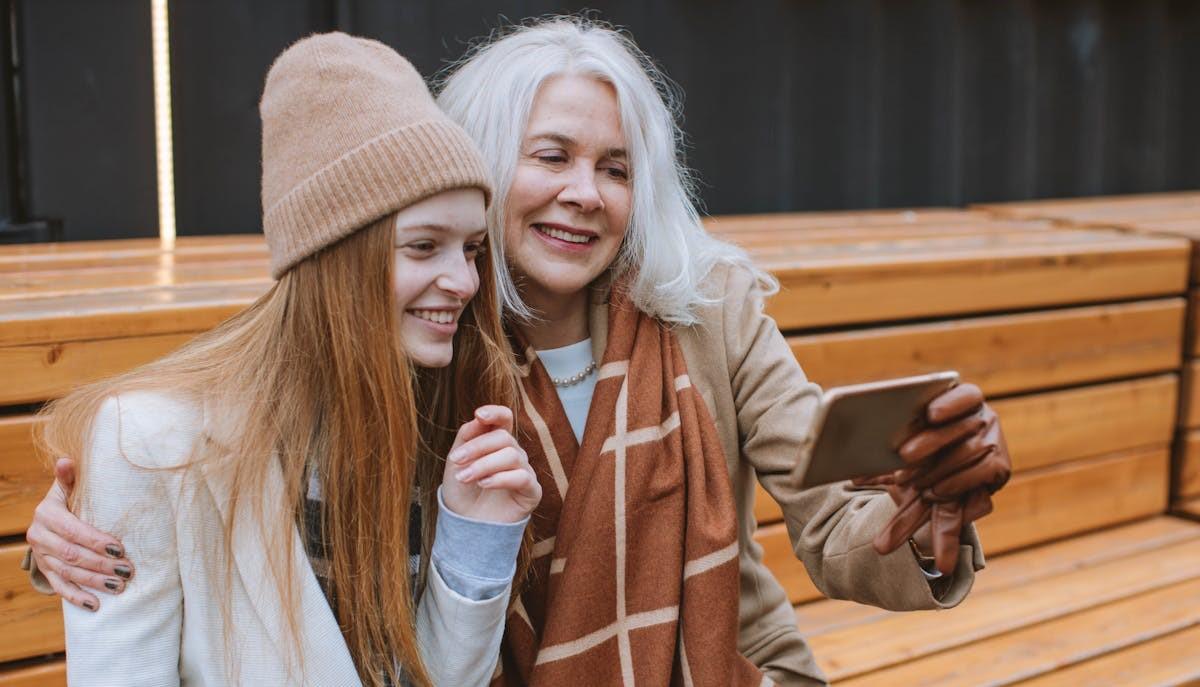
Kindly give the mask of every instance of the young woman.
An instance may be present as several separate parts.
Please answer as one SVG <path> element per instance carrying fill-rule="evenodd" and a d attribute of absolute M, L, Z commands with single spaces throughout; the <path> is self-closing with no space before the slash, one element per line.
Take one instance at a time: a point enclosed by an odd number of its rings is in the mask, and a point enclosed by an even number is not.
<path fill-rule="evenodd" d="M 546 494 L 535 513 L 532 572 L 509 616 L 499 684 L 609 684 L 680 681 L 686 684 L 824 684 L 824 679 L 795 624 L 785 592 L 762 563 L 762 549 L 754 543 L 753 484 L 757 478 L 782 506 L 795 551 L 823 593 L 895 609 L 951 607 L 964 597 L 984 559 L 970 522 L 990 510 L 989 494 L 1007 480 L 1008 459 L 994 414 L 972 385 L 962 385 L 929 404 L 930 429 L 913 437 L 901 450 L 914 468 L 872 488 L 842 484 L 799 492 L 790 481 L 791 469 L 808 445 L 819 389 L 808 381 L 761 303 L 775 285 L 737 249 L 704 233 L 680 156 L 675 104 L 665 79 L 626 36 L 594 23 L 567 17 L 537 22 L 480 45 L 444 79 L 438 102 L 481 146 L 501 199 L 488 210 L 492 249 L 509 269 L 499 274 L 503 306 L 521 367 L 521 436 Z M 73 525 L 51 497 L 37 523 L 40 538 Z M 72 539 L 100 551 L 114 540 L 91 530 Z M 95 555 L 85 568 L 112 564 Z"/>
<path fill-rule="evenodd" d="M 65 603 L 68 675 L 72 684 L 482 684 L 492 677 L 523 529 L 541 489 L 511 434 L 514 386 L 485 247 L 485 206 L 491 185 L 472 141 L 437 109 L 420 76 L 402 57 L 381 44 L 335 33 L 303 39 L 281 54 L 268 74 L 262 101 L 264 223 L 276 285 L 248 309 L 161 361 L 73 393 L 48 407 L 45 440 L 49 451 L 81 458 L 74 507 L 87 522 L 120 535 L 141 569 L 136 584 L 86 611 Z M 70 576 L 54 559 L 39 559 L 47 573 Z M 114 575 L 101 583 L 119 593 L 124 582 Z"/>

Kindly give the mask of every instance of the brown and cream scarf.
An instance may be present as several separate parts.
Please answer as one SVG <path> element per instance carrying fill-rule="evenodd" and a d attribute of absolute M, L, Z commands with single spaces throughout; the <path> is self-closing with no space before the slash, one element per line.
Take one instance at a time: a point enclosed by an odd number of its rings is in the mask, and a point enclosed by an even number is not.
<path fill-rule="evenodd" d="M 581 445 L 577 443 L 548 374 L 519 334 L 513 336 L 523 376 L 519 439 L 545 488 L 543 498 L 532 519 L 534 543 L 531 572 L 509 615 L 495 687 L 523 685 L 758 685 L 771 684 L 737 649 L 739 581 L 735 503 L 717 430 L 698 391 L 692 386 L 678 341 L 665 325 L 635 309 L 617 288 L 610 303 L 607 342 Z"/>

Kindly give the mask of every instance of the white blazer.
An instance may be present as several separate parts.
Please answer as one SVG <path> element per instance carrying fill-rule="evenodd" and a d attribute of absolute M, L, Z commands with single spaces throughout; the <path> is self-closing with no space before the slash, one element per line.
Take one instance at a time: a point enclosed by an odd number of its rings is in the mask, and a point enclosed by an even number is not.
<path fill-rule="evenodd" d="M 163 393 L 138 392 L 107 399 L 96 420 L 82 517 L 121 539 L 138 570 L 122 595 L 101 595 L 101 608 L 93 613 L 64 602 L 68 680 L 73 685 L 356 685 L 360 684 L 349 650 L 307 559 L 298 531 L 293 530 L 294 572 L 299 582 L 300 655 L 287 649 L 284 618 L 267 564 L 261 533 L 245 506 L 238 508 L 230 605 L 232 637 L 225 637 L 220 600 L 215 594 L 224 578 L 222 514 L 228 511 L 228 487 L 217 477 L 200 469 L 157 470 L 186 462 L 192 445 L 201 434 L 220 437 L 223 424 L 236 420 Z M 431 564 L 428 583 L 419 603 L 416 621 L 423 659 L 436 685 L 460 686 L 488 684 L 497 662 L 509 592 L 482 602 L 463 598 L 448 587 Z M 281 479 L 263 501 L 268 509 L 282 500 Z"/>

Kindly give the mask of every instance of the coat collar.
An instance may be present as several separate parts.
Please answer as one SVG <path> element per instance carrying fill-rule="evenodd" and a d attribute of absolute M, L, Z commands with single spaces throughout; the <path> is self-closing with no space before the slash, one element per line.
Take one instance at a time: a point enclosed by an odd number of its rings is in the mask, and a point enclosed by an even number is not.
<path fill-rule="evenodd" d="M 300 583 L 300 592 L 296 597 L 301 604 L 299 650 L 303 656 L 305 684 L 334 685 L 360 685 L 356 669 L 338 624 L 310 565 L 298 530 L 292 527 L 293 575 Z M 279 602 L 279 594 L 272 583 L 267 552 L 269 548 L 261 528 L 248 508 L 239 508 L 234 523 L 233 560 L 238 579 L 283 664 L 293 666 L 295 654 L 284 643 L 287 636 L 285 616 Z M 207 438 L 226 444 L 241 420 L 238 411 L 206 401 L 204 407 L 204 433 Z M 231 486 L 228 476 L 209 466 L 202 465 L 205 482 L 224 521 L 229 517 Z M 277 462 L 272 459 L 263 502 L 265 513 L 278 512 L 284 502 L 283 478 Z"/>

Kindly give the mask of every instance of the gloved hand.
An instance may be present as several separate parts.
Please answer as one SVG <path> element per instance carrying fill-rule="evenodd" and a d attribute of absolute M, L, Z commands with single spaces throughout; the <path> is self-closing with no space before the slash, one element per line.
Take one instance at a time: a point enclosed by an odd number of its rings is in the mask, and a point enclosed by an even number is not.
<path fill-rule="evenodd" d="M 854 480 L 855 485 L 885 488 L 900 508 L 874 540 L 874 548 L 882 555 L 898 549 L 928 521 L 931 525 L 931 536 L 936 567 L 944 574 L 951 574 L 956 568 L 962 527 L 992 511 L 991 495 L 1004 486 L 1011 474 L 1011 462 L 996 413 L 985 403 L 982 392 L 973 384 L 963 384 L 946 391 L 929 403 L 926 409 L 927 427 L 908 439 L 899 450 L 900 456 L 910 467 L 879 477 Z"/>

